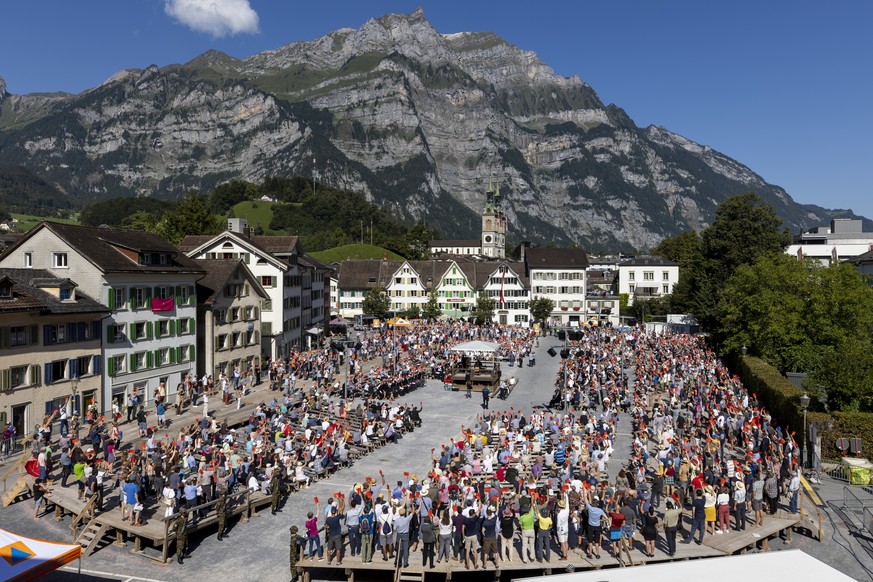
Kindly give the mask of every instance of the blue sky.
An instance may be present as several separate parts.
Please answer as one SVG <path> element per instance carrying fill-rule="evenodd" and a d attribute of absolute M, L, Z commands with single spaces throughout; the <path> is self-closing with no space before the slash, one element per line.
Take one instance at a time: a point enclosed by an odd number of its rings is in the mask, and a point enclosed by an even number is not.
<path fill-rule="evenodd" d="M 873 219 L 873 3 L 786 1 L 751 2 L 647 1 L 508 0 L 500 2 L 442 0 L 411 2 L 396 1 L 188 0 L 18 0 L 5 3 L 0 31 L 0 72 L 11 93 L 50 91 L 77 92 L 92 87 L 123 68 L 184 62 L 213 47 L 240 58 L 298 40 L 310 40 L 339 27 L 358 27 L 370 18 L 393 12 L 410 12 L 420 5 L 438 32 L 491 31 L 538 56 L 561 75 L 578 75 L 596 90 L 604 102 L 622 106 L 639 126 L 660 125 L 736 158 L 772 183 L 782 186 L 799 202 L 851 209 Z M 199 10 L 204 3 L 216 8 L 210 11 Z"/>

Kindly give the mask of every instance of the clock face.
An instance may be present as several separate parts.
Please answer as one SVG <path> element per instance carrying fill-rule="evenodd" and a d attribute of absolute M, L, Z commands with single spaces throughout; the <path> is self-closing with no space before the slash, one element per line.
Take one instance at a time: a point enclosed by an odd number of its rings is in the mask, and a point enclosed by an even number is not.
<path fill-rule="evenodd" d="M 486 235 L 488 236 L 485 236 L 485 242 L 487 243 L 491 243 L 492 241 L 492 237 L 490 235 Z"/>

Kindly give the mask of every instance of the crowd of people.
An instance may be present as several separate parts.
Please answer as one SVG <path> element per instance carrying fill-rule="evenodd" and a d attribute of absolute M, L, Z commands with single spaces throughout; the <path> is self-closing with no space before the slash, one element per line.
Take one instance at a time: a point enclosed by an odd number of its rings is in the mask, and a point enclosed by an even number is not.
<path fill-rule="evenodd" d="M 328 563 L 341 563 L 347 553 L 364 561 L 393 560 L 396 567 L 407 567 L 412 555 L 420 550 L 423 567 L 454 559 L 468 568 L 497 567 L 498 561 L 549 562 L 554 551 L 559 561 L 570 560 L 570 550 L 578 549 L 590 559 L 601 559 L 605 553 L 623 561 L 634 548 L 651 557 L 658 551 L 675 556 L 677 541 L 700 544 L 706 535 L 730 535 L 731 531 L 762 527 L 765 515 L 775 513 L 783 495 L 790 511 L 796 511 L 799 482 L 796 441 L 784 432 L 706 345 L 703 339 L 683 334 L 655 334 L 605 327 L 581 332 L 581 339 L 566 342 L 550 408 L 530 411 L 483 411 L 473 427 L 462 427 L 460 438 L 432 452 L 433 469 L 421 478 L 407 473 L 392 486 L 380 475 L 334 495 L 325 507 L 317 506 L 301 530 L 295 526 L 291 545 L 304 544 L 308 559 L 324 560 L 319 528 L 324 527 Z M 626 422 L 634 431 L 627 456 L 616 457 L 615 443 L 618 422 Z"/>

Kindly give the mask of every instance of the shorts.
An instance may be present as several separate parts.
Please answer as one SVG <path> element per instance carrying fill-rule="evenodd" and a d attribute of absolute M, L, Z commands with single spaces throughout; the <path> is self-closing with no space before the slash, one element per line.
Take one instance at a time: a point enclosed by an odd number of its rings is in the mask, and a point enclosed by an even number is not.
<path fill-rule="evenodd" d="M 601 538 L 602 529 L 600 526 L 594 527 L 589 525 L 587 538 L 590 543 L 600 544 Z"/>
<path fill-rule="evenodd" d="M 564 543 L 568 541 L 568 530 L 558 530 L 557 533 L 557 538 L 559 543 Z"/>
<path fill-rule="evenodd" d="M 634 529 L 635 529 L 633 525 L 623 525 L 620 531 L 623 538 L 628 539 L 632 539 L 634 534 Z"/>
<path fill-rule="evenodd" d="M 762 508 L 763 504 L 762 500 L 757 500 L 753 499 L 751 502 L 752 508 L 755 511 L 760 511 Z"/>
<path fill-rule="evenodd" d="M 465 550 L 470 551 L 478 551 L 480 548 L 480 544 L 477 536 L 473 535 L 474 536 L 468 536 L 464 538 Z"/>
<path fill-rule="evenodd" d="M 616 542 L 620 540 L 621 539 L 623 535 L 623 531 L 620 529 L 612 529 L 611 528 L 609 537 L 610 541 Z"/>
<path fill-rule="evenodd" d="M 342 538 L 340 534 L 336 536 L 329 536 L 327 540 L 327 551 L 329 552 L 333 550 L 340 552 L 342 547 Z"/>
<path fill-rule="evenodd" d="M 47 499 L 43 496 L 36 500 L 35 499 L 36 506 L 37 508 L 44 504 L 47 504 L 46 500 Z"/>
<path fill-rule="evenodd" d="M 139 423 L 139 430 L 144 431 L 148 430 L 147 429 L 147 423 L 143 422 L 141 423 Z"/>
<path fill-rule="evenodd" d="M 380 545 L 383 547 L 388 546 L 393 544 L 392 534 L 388 534 L 380 533 L 379 535 Z"/>

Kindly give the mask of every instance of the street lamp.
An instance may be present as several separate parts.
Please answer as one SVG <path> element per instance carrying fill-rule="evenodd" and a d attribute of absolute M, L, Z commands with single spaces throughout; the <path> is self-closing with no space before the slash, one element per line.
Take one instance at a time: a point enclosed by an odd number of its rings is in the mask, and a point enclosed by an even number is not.
<path fill-rule="evenodd" d="M 743 357 L 745 357 L 747 353 L 747 348 L 744 344 L 741 348 L 741 353 Z"/>
<path fill-rule="evenodd" d="M 801 455 L 802 467 L 806 466 L 807 450 L 807 412 L 811 399 L 809 395 L 805 392 L 799 399 L 803 412 L 804 423 L 803 438 L 803 447 Z"/>
<path fill-rule="evenodd" d="M 79 377 L 75 377 L 71 379 L 71 388 L 72 398 L 71 413 L 74 415 L 78 414 L 77 405 L 77 398 L 79 387 Z"/>

